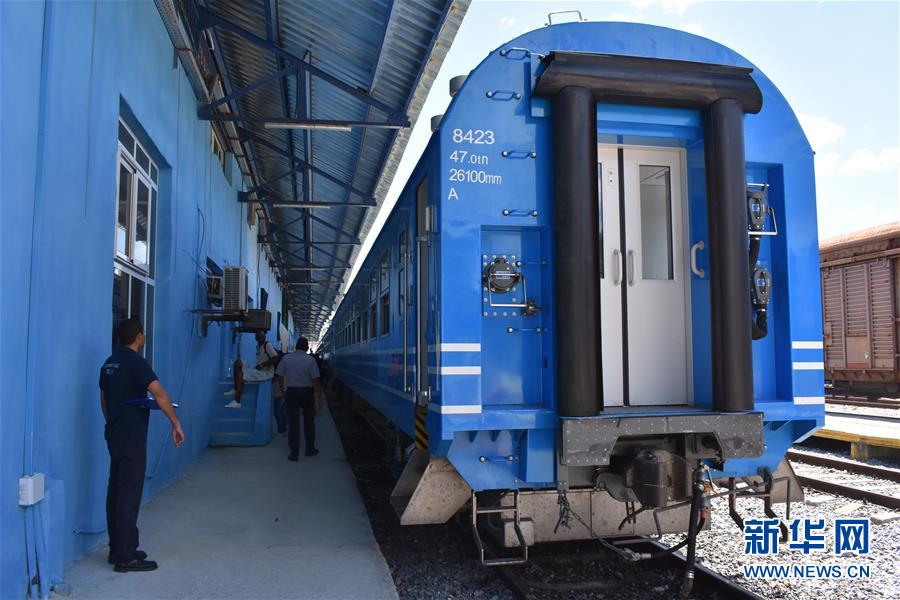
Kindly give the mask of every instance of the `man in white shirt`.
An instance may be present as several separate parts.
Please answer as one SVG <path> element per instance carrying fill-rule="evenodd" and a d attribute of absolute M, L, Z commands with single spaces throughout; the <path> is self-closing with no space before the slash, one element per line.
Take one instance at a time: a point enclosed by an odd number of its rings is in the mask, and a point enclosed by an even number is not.
<path fill-rule="evenodd" d="M 255 334 L 257 345 L 257 356 L 255 368 L 244 368 L 242 360 L 239 355 L 234 364 L 234 388 L 223 395 L 228 396 L 234 396 L 233 400 L 224 406 L 226 408 L 240 408 L 244 382 L 258 382 L 271 380 L 274 375 L 274 367 L 278 360 L 279 355 L 272 343 L 266 340 L 265 333 L 258 330 Z"/>
<path fill-rule="evenodd" d="M 300 338 L 296 346 L 296 351 L 283 356 L 276 369 L 276 383 L 285 393 L 288 422 L 288 438 L 290 449 L 289 460 L 298 461 L 300 434 L 299 429 L 300 411 L 303 413 L 305 456 L 316 456 L 319 451 L 315 447 L 315 397 L 323 395 L 318 366 L 314 357 L 308 354 L 309 344 L 305 338 Z"/>

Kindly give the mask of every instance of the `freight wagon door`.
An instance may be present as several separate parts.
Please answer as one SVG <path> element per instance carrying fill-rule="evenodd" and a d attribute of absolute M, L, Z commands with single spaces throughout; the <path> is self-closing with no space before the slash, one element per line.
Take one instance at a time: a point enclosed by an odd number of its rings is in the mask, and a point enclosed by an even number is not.
<path fill-rule="evenodd" d="M 686 288 L 685 206 L 682 190 L 682 164 L 680 151 L 661 148 L 642 149 L 599 146 L 601 251 L 603 268 L 601 275 L 602 364 L 605 406 L 643 406 L 689 404 L 688 376 Z"/>

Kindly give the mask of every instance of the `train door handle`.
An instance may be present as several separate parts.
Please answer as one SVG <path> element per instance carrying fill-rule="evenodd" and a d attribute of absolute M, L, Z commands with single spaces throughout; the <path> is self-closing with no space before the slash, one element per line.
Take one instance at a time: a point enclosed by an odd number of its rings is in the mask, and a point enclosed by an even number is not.
<path fill-rule="evenodd" d="M 621 253 L 618 249 L 614 249 L 612 254 L 613 272 L 613 285 L 618 286 L 621 282 L 621 265 L 620 261 L 621 257 Z"/>
<path fill-rule="evenodd" d="M 634 250 L 628 250 L 627 255 L 626 274 L 628 281 L 629 286 L 634 286 L 634 272 L 635 268 L 634 261 L 635 254 Z"/>
<path fill-rule="evenodd" d="M 691 264 L 691 270 L 697 277 L 701 278 L 705 278 L 705 270 L 697 266 L 697 252 L 705 248 L 705 243 L 701 240 L 692 245 L 690 252 Z"/>

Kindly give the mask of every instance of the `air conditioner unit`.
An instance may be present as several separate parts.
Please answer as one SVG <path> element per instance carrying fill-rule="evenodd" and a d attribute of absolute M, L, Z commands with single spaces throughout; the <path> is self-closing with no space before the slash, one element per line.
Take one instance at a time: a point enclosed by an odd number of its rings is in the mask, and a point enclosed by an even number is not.
<path fill-rule="evenodd" d="M 271 329 L 272 315 L 270 311 L 261 309 L 252 309 L 247 311 L 245 318 L 239 324 L 239 330 L 244 331 L 267 331 Z"/>
<path fill-rule="evenodd" d="M 223 309 L 227 312 L 245 312 L 247 308 L 248 282 L 248 270 L 242 266 L 226 265 L 224 269 L 223 296 Z"/>
<path fill-rule="evenodd" d="M 221 306 L 223 299 L 223 294 L 224 280 L 223 276 L 213 275 L 209 275 L 206 280 L 207 290 L 207 296 L 210 303 L 219 306 Z"/>

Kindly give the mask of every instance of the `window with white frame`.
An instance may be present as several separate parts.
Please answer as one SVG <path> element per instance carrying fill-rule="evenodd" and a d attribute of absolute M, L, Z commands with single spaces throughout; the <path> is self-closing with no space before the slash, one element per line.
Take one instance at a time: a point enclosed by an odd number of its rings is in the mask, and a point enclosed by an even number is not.
<path fill-rule="evenodd" d="M 138 318 L 143 324 L 147 341 L 143 354 L 152 364 L 153 320 L 155 293 L 155 265 L 156 209 L 158 198 L 158 167 L 127 125 L 120 119 L 119 124 L 117 162 L 117 193 L 114 259 L 113 312 L 113 346 L 119 344 L 115 331 L 117 324 L 127 318 Z"/>

